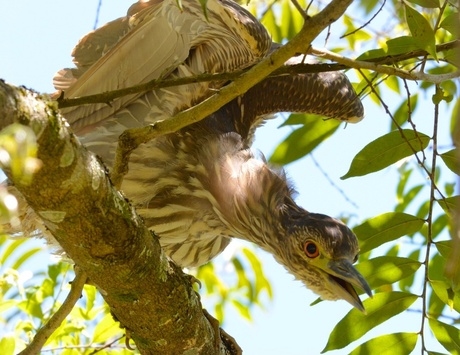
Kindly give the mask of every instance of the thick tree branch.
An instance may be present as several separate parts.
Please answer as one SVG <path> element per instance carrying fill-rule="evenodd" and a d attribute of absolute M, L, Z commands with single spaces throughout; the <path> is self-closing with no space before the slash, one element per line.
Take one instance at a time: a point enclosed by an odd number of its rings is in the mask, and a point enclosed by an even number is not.
<path fill-rule="evenodd" d="M 25 89 L 17 89 L 0 81 L 0 128 L 12 122 L 18 122 L 33 129 L 37 137 L 38 157 L 42 162 L 42 168 L 34 174 L 30 185 L 21 184 L 6 168 L 5 172 L 68 255 L 88 276 L 98 288 L 110 307 L 113 314 L 134 340 L 142 354 L 182 353 L 186 351 L 203 354 L 227 353 L 219 338 L 220 350 L 215 349 L 215 334 L 208 320 L 204 317 L 199 299 L 192 288 L 190 278 L 165 257 L 158 242 L 122 195 L 112 187 L 104 168 L 93 154 L 89 153 L 68 130 L 66 125 L 57 112 L 55 104 Z"/>

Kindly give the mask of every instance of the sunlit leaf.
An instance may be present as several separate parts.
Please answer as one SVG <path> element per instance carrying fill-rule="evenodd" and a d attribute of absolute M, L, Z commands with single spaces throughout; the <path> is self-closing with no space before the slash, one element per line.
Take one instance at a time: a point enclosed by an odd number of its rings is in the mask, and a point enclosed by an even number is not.
<path fill-rule="evenodd" d="M 430 280 L 430 284 L 437 295 L 445 304 L 449 306 L 450 309 L 455 309 L 455 311 L 460 312 L 460 295 L 456 294 L 448 283 L 442 280 Z"/>
<path fill-rule="evenodd" d="M 436 292 L 431 292 L 430 294 L 429 301 L 429 305 L 428 312 L 431 316 L 436 317 L 437 317 L 442 314 L 443 310 L 446 308 L 446 304 L 437 296 Z"/>
<path fill-rule="evenodd" d="M 439 8 L 440 6 L 439 0 L 407 0 L 407 1 L 421 6 L 427 8 Z"/>
<path fill-rule="evenodd" d="M 450 257 L 452 250 L 452 241 L 450 240 L 446 241 L 444 241 L 436 242 L 435 245 L 440 254 L 446 259 L 447 259 Z"/>
<path fill-rule="evenodd" d="M 392 121 L 391 124 L 391 130 L 395 130 L 398 124 L 400 126 L 407 121 L 410 116 L 415 110 L 417 106 L 418 100 L 418 96 L 419 95 L 415 94 L 410 97 L 410 100 L 406 100 L 402 102 L 402 103 L 397 109 L 393 115 L 394 119 L 395 119 L 396 123 Z"/>
<path fill-rule="evenodd" d="M 40 248 L 34 248 L 26 251 L 21 255 L 17 258 L 12 267 L 12 268 L 16 270 L 18 269 L 28 260 L 34 255 L 40 252 L 41 252 L 42 249 Z"/>
<path fill-rule="evenodd" d="M 232 304 L 236 307 L 240 314 L 241 315 L 248 320 L 251 320 L 251 315 L 248 306 L 243 304 L 237 300 L 232 300 Z"/>
<path fill-rule="evenodd" d="M 17 301 L 15 300 L 2 300 L 0 303 L 0 315 L 4 312 L 8 310 L 17 305 Z M 0 281 L 2 281 L 1 279 Z"/>
<path fill-rule="evenodd" d="M 9 244 L 4 250 L 0 257 L 0 266 L 2 266 L 6 264 L 8 259 L 9 259 L 14 251 L 18 249 L 18 247 L 25 243 L 27 239 L 20 239 L 10 242 Z"/>
<path fill-rule="evenodd" d="M 416 272 L 412 272 L 414 273 L 409 274 L 398 282 L 399 287 L 402 291 L 409 292 L 411 288 L 414 284 L 414 280 L 416 276 Z M 418 248 L 413 251 L 413 252 L 409 254 L 408 259 L 415 263 L 418 263 L 418 266 L 422 264 L 418 262 L 421 250 L 422 249 Z"/>
<path fill-rule="evenodd" d="M 232 262 L 235 268 L 237 275 L 238 279 L 238 283 L 237 287 L 240 289 L 245 289 L 247 290 L 246 295 L 250 302 L 253 302 L 254 298 L 254 293 L 252 290 L 252 284 L 249 280 L 246 274 L 245 268 L 243 266 L 240 260 L 236 257 L 232 258 Z"/>
<path fill-rule="evenodd" d="M 14 337 L 12 336 L 5 336 L 1 338 L 0 343 L 0 353 L 3 355 L 11 355 L 15 354 L 15 349 L 16 341 Z"/>
<path fill-rule="evenodd" d="M 360 263 L 356 265 L 356 268 L 368 282 L 372 289 L 388 284 L 391 284 L 400 280 L 410 275 L 414 274 L 416 270 L 420 267 L 421 263 L 417 261 L 407 258 L 388 256 L 381 256 Z"/>
<path fill-rule="evenodd" d="M 457 13 L 453 13 L 443 18 L 445 19 L 441 22 L 440 27 L 443 28 L 448 31 L 457 38 L 460 37 L 460 27 L 458 22 L 459 18 L 459 14 Z"/>
<path fill-rule="evenodd" d="M 367 314 L 364 314 L 356 309 L 352 309 L 335 327 L 331 333 L 327 344 L 322 352 L 343 348 L 359 338 L 378 325 L 409 308 L 416 300 L 417 296 L 412 294 L 401 292 L 390 292 L 386 293 L 376 293 L 373 298 L 366 299 L 363 303 Z"/>
<path fill-rule="evenodd" d="M 412 35 L 416 41 L 420 48 L 425 50 L 436 59 L 437 59 L 435 35 L 434 31 L 431 26 L 427 19 L 420 13 L 409 6 L 405 4 L 406 16 L 406 20 Z"/>
<path fill-rule="evenodd" d="M 460 330 L 453 326 L 446 324 L 435 319 L 429 318 L 429 324 L 432 331 L 436 338 L 444 347 L 451 354 L 460 354 Z"/>
<path fill-rule="evenodd" d="M 362 60 L 367 60 L 389 56 L 393 56 L 405 53 L 409 51 L 420 49 L 414 38 L 410 36 L 402 36 L 387 40 L 386 44 L 386 48 L 376 49 L 370 50 L 360 55 L 357 59 Z"/>
<path fill-rule="evenodd" d="M 452 214 L 452 212 L 458 207 L 456 206 L 460 206 L 460 196 L 455 196 L 447 198 L 444 199 L 436 200 L 438 203 L 448 215 Z"/>
<path fill-rule="evenodd" d="M 458 175 L 460 175 L 460 161 L 457 155 L 457 150 L 453 149 L 449 151 L 440 155 L 440 156 L 448 168 Z"/>
<path fill-rule="evenodd" d="M 399 131 L 394 131 L 376 139 L 364 147 L 354 158 L 348 172 L 340 179 L 346 179 L 351 177 L 364 175 L 381 170 L 402 159 L 426 148 L 430 140 L 428 136 L 422 133 L 407 129 L 402 131 L 404 139 Z"/>
<path fill-rule="evenodd" d="M 250 263 L 255 277 L 255 287 L 257 299 L 261 291 L 266 290 L 267 293 L 270 299 L 273 297 L 272 290 L 269 280 L 266 277 L 262 268 L 262 264 L 255 254 L 247 248 L 243 248 L 242 250 L 244 254 Z"/>
<path fill-rule="evenodd" d="M 402 236 L 417 232 L 425 222 L 424 220 L 408 214 L 396 212 L 389 212 L 369 219 L 360 225 L 355 227 L 353 230 L 357 236 L 360 242 L 360 249 L 362 253 L 369 251 L 385 243 L 396 239 Z"/>
<path fill-rule="evenodd" d="M 261 22 L 265 27 L 272 37 L 272 41 L 279 43 L 283 40 L 280 27 L 277 25 L 275 16 L 272 7 L 272 9 L 268 10 L 265 15 L 261 21 Z"/>
<path fill-rule="evenodd" d="M 115 322 L 111 314 L 106 314 L 96 325 L 95 330 L 94 328 L 92 343 L 103 343 L 108 339 L 115 336 L 120 335 L 121 331 L 118 323 Z"/>
<path fill-rule="evenodd" d="M 287 164 L 296 160 L 308 154 L 321 143 L 325 141 L 332 133 L 336 131 L 340 124 L 340 122 L 333 120 L 323 120 L 317 116 L 313 115 L 305 115 L 304 125 L 291 133 L 283 142 L 278 145 L 270 159 L 271 162 L 277 164 Z"/>
<path fill-rule="evenodd" d="M 409 191 L 402 196 L 401 201 L 395 208 L 395 212 L 400 212 L 404 211 L 407 207 L 415 198 L 425 186 L 424 184 L 420 184 L 420 185 L 413 186 L 413 187 L 409 189 Z"/>
<path fill-rule="evenodd" d="M 377 354 L 382 355 L 405 354 L 410 354 L 415 347 L 418 337 L 418 333 L 395 333 L 391 334 L 388 334 L 374 338 L 368 341 L 354 349 L 349 355 L 360 355 Z"/>

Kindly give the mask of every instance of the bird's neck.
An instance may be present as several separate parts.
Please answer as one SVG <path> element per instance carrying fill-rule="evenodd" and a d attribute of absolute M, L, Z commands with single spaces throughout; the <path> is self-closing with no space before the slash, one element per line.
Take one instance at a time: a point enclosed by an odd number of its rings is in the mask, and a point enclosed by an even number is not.
<path fill-rule="evenodd" d="M 284 172 L 271 169 L 264 161 L 255 158 L 247 151 L 241 151 L 237 156 L 227 160 L 224 168 L 226 179 L 223 183 L 224 189 L 227 193 L 225 198 L 220 198 L 221 211 L 226 211 L 222 214 L 234 237 L 253 242 L 272 254 L 277 255 L 283 239 L 287 237 L 286 222 L 285 216 L 291 214 L 295 210 L 306 213 L 294 203 L 291 196 L 292 192 L 287 182 Z"/>

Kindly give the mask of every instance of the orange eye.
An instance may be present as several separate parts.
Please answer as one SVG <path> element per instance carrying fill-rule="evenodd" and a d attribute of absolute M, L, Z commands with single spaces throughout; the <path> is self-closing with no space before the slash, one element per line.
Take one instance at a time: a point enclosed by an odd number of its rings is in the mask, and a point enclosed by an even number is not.
<path fill-rule="evenodd" d="M 316 258 L 319 254 L 319 249 L 315 243 L 311 241 L 307 241 L 304 246 L 304 251 L 307 257 L 312 258 Z"/>

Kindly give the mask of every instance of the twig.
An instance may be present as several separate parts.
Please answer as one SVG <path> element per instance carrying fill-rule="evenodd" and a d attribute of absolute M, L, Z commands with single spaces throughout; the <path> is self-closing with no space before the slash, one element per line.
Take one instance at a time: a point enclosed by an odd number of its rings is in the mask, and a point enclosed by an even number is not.
<path fill-rule="evenodd" d="M 38 330 L 33 340 L 23 351 L 18 354 L 23 355 L 31 355 L 40 354 L 42 348 L 48 339 L 52 334 L 61 324 L 72 310 L 74 306 L 81 296 L 82 291 L 87 279 L 87 275 L 83 270 L 76 268 L 76 275 L 71 284 L 71 290 L 61 306 L 42 328 Z"/>
<path fill-rule="evenodd" d="M 229 73 L 207 74 L 201 74 L 197 76 L 173 79 L 160 80 L 156 79 L 146 83 L 126 88 L 98 94 L 66 99 L 57 99 L 60 109 L 86 104 L 103 103 L 108 103 L 115 99 L 123 96 L 145 92 L 155 89 L 210 81 L 230 81 L 236 79 L 250 69 L 246 69 Z M 330 64 L 303 64 L 283 66 L 270 73 L 269 77 L 283 75 L 301 74 L 343 70 L 350 68 L 365 68 L 360 66 L 360 63 L 364 63 L 368 66 L 372 63 L 383 65 L 386 64 L 393 64 L 402 61 L 426 55 L 428 53 L 423 50 L 419 50 L 397 55 L 380 57 L 362 61 L 357 61 L 350 59 L 346 60 L 358 64 L 352 65 L 343 63 L 339 64 L 335 63 Z M 436 46 L 436 51 L 440 52 L 451 49 L 460 48 L 460 40 L 456 40 L 442 44 Z M 327 57 L 324 53 L 317 49 L 322 57 Z M 384 66 L 390 71 L 395 69 Z M 394 71 L 388 74 L 394 75 Z"/>
<path fill-rule="evenodd" d="M 345 34 L 340 37 L 341 39 L 351 35 L 359 31 L 365 27 L 367 27 L 375 18 L 382 10 L 386 2 L 386 0 L 384 0 L 382 3 L 381 7 L 378 10 L 368 21 L 359 27 L 352 31 Z"/>
<path fill-rule="evenodd" d="M 309 16 L 308 16 L 306 12 L 302 7 L 297 0 L 291 0 L 291 1 L 294 6 L 298 11 L 304 19 L 308 19 Z"/>
<path fill-rule="evenodd" d="M 379 73 L 397 76 L 404 79 L 415 81 L 424 81 L 436 84 L 440 84 L 445 81 L 460 77 L 460 70 L 451 73 L 434 75 L 421 72 L 411 72 L 397 68 L 382 65 L 375 62 L 356 60 L 351 59 L 332 52 L 325 49 L 320 49 L 311 47 L 310 53 L 317 56 L 328 59 L 355 69 L 368 69 Z"/>

